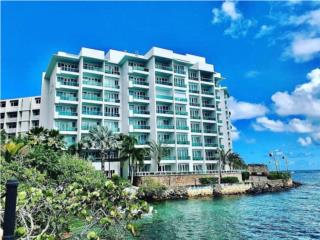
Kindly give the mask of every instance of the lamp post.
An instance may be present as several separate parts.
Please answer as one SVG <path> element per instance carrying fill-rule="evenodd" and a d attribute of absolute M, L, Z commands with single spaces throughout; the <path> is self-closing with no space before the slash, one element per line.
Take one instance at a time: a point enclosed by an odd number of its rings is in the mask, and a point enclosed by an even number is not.
<path fill-rule="evenodd" d="M 276 171 L 278 172 L 279 171 L 278 168 L 278 162 L 276 158 L 276 155 L 274 151 L 273 151 L 269 153 L 269 157 L 274 161 Z"/>
<path fill-rule="evenodd" d="M 282 159 L 285 161 L 286 167 L 287 172 L 289 172 L 288 167 L 288 158 L 284 155 L 283 154 Z"/>

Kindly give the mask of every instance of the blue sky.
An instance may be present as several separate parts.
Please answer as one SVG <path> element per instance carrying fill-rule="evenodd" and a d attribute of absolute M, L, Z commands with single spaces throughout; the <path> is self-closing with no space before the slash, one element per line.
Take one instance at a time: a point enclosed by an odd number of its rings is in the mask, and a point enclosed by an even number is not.
<path fill-rule="evenodd" d="M 80 47 L 87 47 L 106 50 L 110 48 L 135 52 L 144 53 L 153 46 L 171 49 L 179 53 L 187 53 L 205 56 L 208 62 L 215 64 L 215 69 L 227 77 L 223 84 L 227 86 L 232 97 L 230 101 L 234 128 L 234 150 L 240 153 L 247 162 L 259 162 L 268 163 L 267 153 L 271 150 L 277 150 L 278 155 L 287 154 L 291 169 L 320 169 L 320 17 L 320 2 L 302 2 L 297 0 L 290 2 L 167 2 L 160 3 L 150 2 L 127 3 L 97 2 L 93 3 L 79 2 L 50 2 L 44 3 L 2 2 L 1 11 L 1 71 L 1 98 L 7 98 L 40 95 L 41 81 L 41 73 L 46 70 L 51 55 L 59 50 L 78 54 Z"/>

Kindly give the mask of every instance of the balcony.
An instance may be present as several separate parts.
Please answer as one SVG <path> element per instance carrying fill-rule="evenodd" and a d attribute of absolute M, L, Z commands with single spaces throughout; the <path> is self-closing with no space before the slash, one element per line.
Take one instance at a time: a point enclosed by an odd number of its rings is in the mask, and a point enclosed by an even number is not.
<path fill-rule="evenodd" d="M 179 87 L 185 88 L 188 86 L 186 84 L 182 83 L 175 82 L 174 85 L 174 86 Z"/>
<path fill-rule="evenodd" d="M 182 140 L 177 140 L 177 144 L 184 145 L 189 145 L 190 143 L 190 141 Z"/>
<path fill-rule="evenodd" d="M 192 93 L 199 94 L 200 91 L 198 90 L 189 89 L 189 92 Z"/>
<path fill-rule="evenodd" d="M 187 126 L 176 126 L 176 129 L 181 130 L 189 130 L 189 127 Z"/>
<path fill-rule="evenodd" d="M 191 128 L 191 132 L 196 133 L 201 133 L 203 131 L 201 129 L 197 129 Z"/>
<path fill-rule="evenodd" d="M 209 116 L 203 116 L 204 121 L 205 120 L 209 120 L 214 121 L 217 119 L 215 117 Z"/>
<path fill-rule="evenodd" d="M 61 95 L 59 96 L 60 100 L 73 101 L 78 101 L 78 98 L 74 96 L 65 95 Z"/>
<path fill-rule="evenodd" d="M 168 81 L 166 81 L 156 80 L 156 83 L 161 85 L 172 86 L 172 83 Z"/>
<path fill-rule="evenodd" d="M 139 85 L 147 86 L 150 84 L 146 81 L 142 81 L 132 80 L 131 82 L 134 84 Z"/>
<path fill-rule="evenodd" d="M 167 140 L 161 139 L 163 140 L 158 140 L 158 143 L 165 144 L 175 144 L 175 140 Z"/>
<path fill-rule="evenodd" d="M 106 102 L 119 103 L 120 103 L 120 100 L 119 99 L 109 98 L 104 98 L 105 103 Z"/>
<path fill-rule="evenodd" d="M 102 87 L 102 82 L 94 81 L 86 79 L 83 79 L 83 83 L 84 85 L 97 86 Z"/>
<path fill-rule="evenodd" d="M 190 160 L 190 156 L 178 156 L 178 160 Z"/>
<path fill-rule="evenodd" d="M 72 67 L 68 66 L 60 66 L 60 68 L 62 71 L 75 72 L 79 72 L 79 68 Z"/>
<path fill-rule="evenodd" d="M 215 134 L 218 132 L 216 130 L 212 129 L 204 129 L 204 133 L 210 133 Z"/>
<path fill-rule="evenodd" d="M 77 116 L 77 112 L 75 111 L 57 111 L 58 113 L 58 115 L 67 116 Z"/>
<path fill-rule="evenodd" d="M 187 102 L 187 98 L 181 98 L 175 97 L 175 101 Z"/>
<path fill-rule="evenodd" d="M 193 156 L 193 160 L 199 161 L 200 159 L 200 161 L 205 159 L 201 156 Z"/>
<path fill-rule="evenodd" d="M 114 89 L 120 89 L 120 86 L 119 85 L 111 84 L 104 84 L 104 87 Z"/>
<path fill-rule="evenodd" d="M 118 70 L 112 69 L 105 69 L 105 73 L 115 75 L 120 75 L 120 72 Z"/>
<path fill-rule="evenodd" d="M 79 86 L 78 82 L 76 81 L 57 81 L 62 85 L 67 86 L 71 86 L 75 87 Z"/>
<path fill-rule="evenodd" d="M 58 130 L 61 131 L 77 131 L 77 128 L 76 127 L 68 126 L 62 126 L 58 127 Z"/>
<path fill-rule="evenodd" d="M 83 125 L 81 126 L 81 130 L 89 130 L 93 128 L 95 128 L 99 125 L 93 124 L 95 125 Z"/>
<path fill-rule="evenodd" d="M 87 70 L 96 71 L 102 72 L 103 70 L 103 68 L 101 66 L 93 64 L 85 63 L 84 62 L 83 68 Z"/>
<path fill-rule="evenodd" d="M 209 95 L 212 96 L 215 94 L 211 91 L 202 90 L 201 93 L 205 95 Z"/>
<path fill-rule="evenodd" d="M 85 100 L 98 101 L 102 101 L 102 97 L 97 96 L 93 95 L 83 95 L 82 99 L 83 98 Z"/>
<path fill-rule="evenodd" d="M 208 82 L 209 82 L 213 83 L 213 79 L 211 78 L 205 77 L 201 77 L 201 81 Z"/>
<path fill-rule="evenodd" d="M 158 69 L 164 70 L 167 71 L 171 71 L 174 69 L 170 66 L 159 63 L 155 63 L 155 68 Z"/>
<path fill-rule="evenodd" d="M 162 160 L 176 160 L 176 157 L 174 156 L 165 156 L 160 159 Z"/>
<path fill-rule="evenodd" d="M 221 124 L 224 122 L 221 120 L 216 121 Z"/>
<path fill-rule="evenodd" d="M 149 97 L 147 96 L 133 95 L 129 95 L 132 96 L 133 99 L 147 100 L 149 100 Z"/>
<path fill-rule="evenodd" d="M 174 129 L 174 126 L 172 125 L 157 125 L 157 128 L 160 129 Z"/>
<path fill-rule="evenodd" d="M 198 147 L 196 146 L 202 146 L 202 142 L 192 142 L 192 146 Z"/>
<path fill-rule="evenodd" d="M 223 110 L 221 108 L 217 108 L 217 111 L 221 112 Z"/>
<path fill-rule="evenodd" d="M 82 113 L 84 115 L 98 116 L 102 116 L 102 112 L 101 111 L 97 111 L 83 110 Z"/>
<path fill-rule="evenodd" d="M 133 129 L 145 129 L 143 130 L 147 129 L 150 129 L 150 126 L 144 125 L 133 125 Z"/>
<path fill-rule="evenodd" d="M 218 147 L 218 144 L 216 143 L 205 143 L 205 147 Z"/>
<path fill-rule="evenodd" d="M 136 114 L 142 114 L 149 115 L 150 113 L 150 111 L 144 110 L 133 110 L 133 113 Z"/>
<path fill-rule="evenodd" d="M 174 69 L 174 73 L 185 75 L 186 73 L 186 71 L 184 70 L 178 69 Z"/>
<path fill-rule="evenodd" d="M 141 66 L 129 66 L 129 68 L 132 68 L 130 69 L 144 72 L 149 72 L 149 69 L 145 67 Z"/>
<path fill-rule="evenodd" d="M 156 98 L 160 99 L 173 100 L 173 97 L 172 96 L 162 95 L 157 95 Z"/>
<path fill-rule="evenodd" d="M 173 114 L 173 111 L 171 110 L 159 110 L 158 108 L 157 113 L 162 114 L 171 114 L 169 115 Z"/>
<path fill-rule="evenodd" d="M 120 117 L 120 114 L 118 113 L 105 112 L 104 116 L 113 117 Z"/>
<path fill-rule="evenodd" d="M 215 105 L 213 104 L 203 104 L 202 107 L 211 108 L 215 108 Z"/>
<path fill-rule="evenodd" d="M 193 117 L 191 114 L 191 119 L 202 119 L 200 118 L 202 117 L 198 116 L 193 115 Z"/>
<path fill-rule="evenodd" d="M 200 105 L 201 104 L 197 103 L 190 102 L 190 106 L 200 107 Z"/>
<path fill-rule="evenodd" d="M 177 111 L 176 109 L 176 113 L 175 111 L 176 115 L 188 115 L 188 112 L 186 111 Z"/>

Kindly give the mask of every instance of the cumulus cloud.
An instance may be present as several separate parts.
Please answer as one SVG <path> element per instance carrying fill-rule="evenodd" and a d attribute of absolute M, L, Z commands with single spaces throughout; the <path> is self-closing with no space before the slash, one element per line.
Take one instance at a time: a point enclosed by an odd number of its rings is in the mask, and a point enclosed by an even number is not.
<path fill-rule="evenodd" d="M 294 91 L 290 93 L 286 92 L 277 92 L 273 94 L 271 98 L 274 103 L 276 113 L 282 116 L 297 115 L 303 115 L 309 117 L 313 117 L 320 118 L 320 99 L 319 95 L 320 91 L 320 69 L 316 68 L 310 72 L 307 76 L 309 82 L 300 85 L 296 87 Z"/>
<path fill-rule="evenodd" d="M 246 119 L 250 119 L 265 115 L 268 111 L 267 107 L 266 107 L 262 104 L 251 103 L 242 101 L 237 101 L 235 98 L 231 97 L 229 99 L 229 106 L 231 114 L 231 120 L 235 121 L 237 120 Z"/>
<path fill-rule="evenodd" d="M 232 124 L 231 136 L 233 141 L 239 140 L 240 136 L 240 133 L 237 128 L 233 125 Z"/>
<path fill-rule="evenodd" d="M 242 36 L 246 36 L 248 31 L 251 27 L 255 25 L 255 22 L 252 20 L 244 18 L 242 14 L 237 8 L 237 2 L 235 1 L 224 1 L 221 6 L 221 8 L 213 8 L 212 11 L 213 16 L 212 23 L 213 24 L 223 23 L 227 23 L 230 25 L 225 29 L 224 33 L 225 35 L 229 35 L 234 38 L 237 38 Z"/>
<path fill-rule="evenodd" d="M 299 138 L 298 138 L 297 142 L 302 146 L 307 146 L 311 144 L 312 144 L 312 140 L 311 137 L 304 137 L 306 138 L 301 137 Z"/>
<path fill-rule="evenodd" d="M 290 47 L 285 53 L 285 55 L 289 55 L 289 56 L 293 57 L 296 62 L 305 62 L 313 59 L 317 57 L 320 53 L 320 37 L 316 38 L 310 38 L 302 36 L 303 37 L 298 36 L 300 37 L 295 37 L 295 39 L 291 42 L 291 46 Z"/>

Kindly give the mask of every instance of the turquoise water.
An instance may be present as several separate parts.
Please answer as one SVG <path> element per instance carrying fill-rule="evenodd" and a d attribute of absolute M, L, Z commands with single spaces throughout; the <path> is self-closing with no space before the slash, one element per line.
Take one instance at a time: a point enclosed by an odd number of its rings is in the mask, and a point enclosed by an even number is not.
<path fill-rule="evenodd" d="M 197 199 L 191 200 L 169 201 L 157 204 L 153 204 L 155 211 L 154 216 L 146 217 L 139 223 L 139 235 L 138 239 L 162 239 L 166 240 L 177 239 L 255 239 L 320 239 L 320 171 L 312 172 L 295 172 L 292 178 L 305 184 L 299 188 L 285 192 L 252 196 L 243 196 L 225 197 L 221 199 Z"/>

